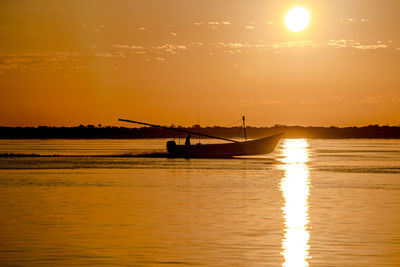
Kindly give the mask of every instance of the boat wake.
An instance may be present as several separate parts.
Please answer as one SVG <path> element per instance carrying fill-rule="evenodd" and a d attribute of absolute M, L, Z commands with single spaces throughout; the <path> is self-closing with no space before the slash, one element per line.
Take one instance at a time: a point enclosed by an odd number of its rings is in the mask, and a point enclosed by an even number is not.
<path fill-rule="evenodd" d="M 106 157 L 125 158 L 132 158 L 130 157 L 139 158 L 166 158 L 171 157 L 165 152 L 148 152 L 143 153 L 135 153 L 114 154 L 92 155 L 74 155 L 52 154 L 48 155 L 36 154 L 12 153 L 6 153 L 0 154 L 0 158 L 25 158 L 30 157 L 35 158 L 39 157 L 43 158 L 62 157 L 86 158 L 102 158 Z"/>

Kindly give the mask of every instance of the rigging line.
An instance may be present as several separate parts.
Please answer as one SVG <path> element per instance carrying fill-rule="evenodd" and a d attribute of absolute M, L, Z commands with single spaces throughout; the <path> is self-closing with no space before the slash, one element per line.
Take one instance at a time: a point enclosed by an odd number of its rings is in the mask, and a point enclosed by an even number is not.
<path fill-rule="evenodd" d="M 240 135 L 242 128 L 243 127 L 239 127 L 239 130 L 237 135 L 240 136 Z"/>
<path fill-rule="evenodd" d="M 187 130 L 178 128 L 169 127 L 158 125 L 142 122 L 124 119 L 119 119 L 119 121 L 122 121 L 132 123 L 140 124 L 148 126 L 161 128 L 178 132 L 182 132 L 197 135 L 199 135 L 211 138 L 219 139 L 236 143 L 239 143 L 239 141 L 234 140 L 226 138 L 218 137 L 206 134 L 204 134 Z"/>
<path fill-rule="evenodd" d="M 237 124 L 243 120 L 241 119 L 240 119 L 235 122 L 227 126 L 227 127 L 231 127 L 236 124 Z"/>

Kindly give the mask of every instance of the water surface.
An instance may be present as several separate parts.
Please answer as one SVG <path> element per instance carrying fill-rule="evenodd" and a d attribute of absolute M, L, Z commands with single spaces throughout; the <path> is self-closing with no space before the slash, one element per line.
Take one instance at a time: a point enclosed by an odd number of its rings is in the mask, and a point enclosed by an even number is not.
<path fill-rule="evenodd" d="M 0 265 L 23 266 L 68 266 L 91 265 L 114 266 L 168 265 L 239 266 L 400 266 L 400 140 L 297 140 L 283 139 L 272 155 L 235 159 L 183 159 L 115 157 L 149 151 L 161 151 L 165 149 L 165 140 L 0 140 L 0 153 L 63 155 L 56 157 L 0 157 Z"/>

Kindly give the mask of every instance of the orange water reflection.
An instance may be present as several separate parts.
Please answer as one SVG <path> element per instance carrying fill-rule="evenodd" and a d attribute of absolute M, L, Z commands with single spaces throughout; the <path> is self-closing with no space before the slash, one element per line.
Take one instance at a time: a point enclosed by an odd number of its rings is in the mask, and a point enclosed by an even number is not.
<path fill-rule="evenodd" d="M 309 240 L 310 236 L 308 228 L 309 223 L 308 206 L 309 206 L 308 199 L 310 190 L 309 175 L 309 170 L 307 164 L 309 156 L 308 155 L 309 145 L 306 139 L 286 139 L 283 145 L 283 160 L 284 164 L 282 166 L 284 173 L 280 186 L 284 200 L 284 205 L 282 209 L 285 222 L 285 232 L 282 241 L 282 254 L 284 258 L 283 266 L 294 266 L 299 267 L 304 266 L 308 266 L 309 252 Z"/>

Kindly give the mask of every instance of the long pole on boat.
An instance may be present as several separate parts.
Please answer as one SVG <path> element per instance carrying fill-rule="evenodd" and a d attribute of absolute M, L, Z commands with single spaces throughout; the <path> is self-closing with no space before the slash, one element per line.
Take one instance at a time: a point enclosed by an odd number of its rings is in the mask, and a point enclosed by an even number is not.
<path fill-rule="evenodd" d="M 119 121 L 120 121 L 139 124 L 148 126 L 161 128 L 178 132 L 182 132 L 196 135 L 203 136 L 205 137 L 218 139 L 228 141 L 237 143 L 238 141 L 226 138 L 218 137 L 210 135 L 204 134 L 199 133 L 186 130 L 177 128 L 169 127 L 158 125 L 147 123 L 136 121 L 124 119 L 119 119 Z"/>

